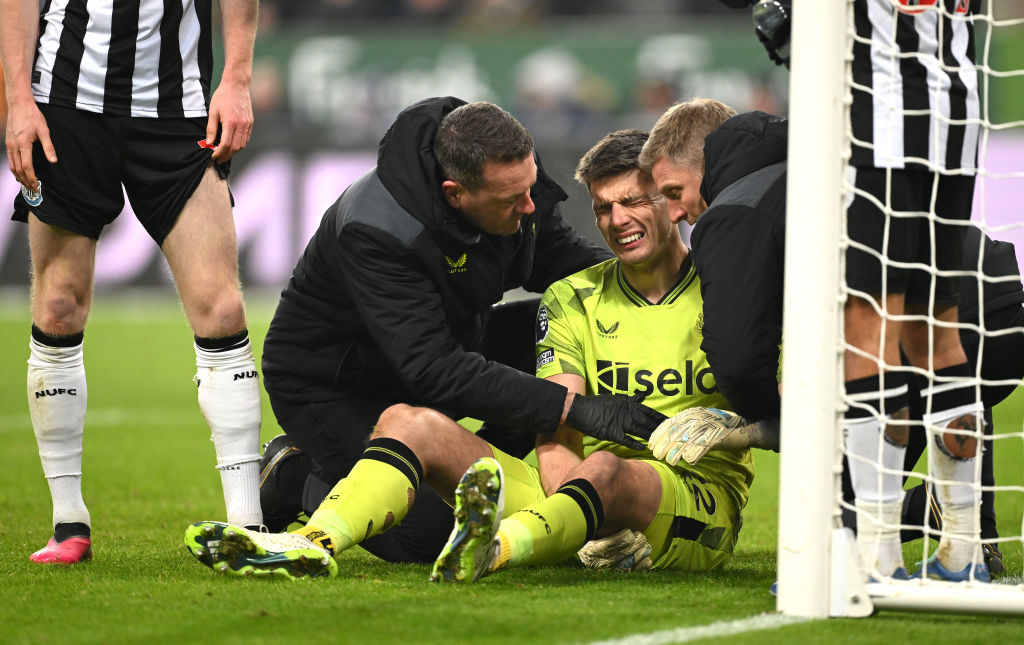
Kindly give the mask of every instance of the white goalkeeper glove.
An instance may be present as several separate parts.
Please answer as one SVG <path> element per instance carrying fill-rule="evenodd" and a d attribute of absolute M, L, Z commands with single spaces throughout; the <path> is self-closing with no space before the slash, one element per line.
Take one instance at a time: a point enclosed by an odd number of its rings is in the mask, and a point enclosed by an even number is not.
<path fill-rule="evenodd" d="M 661 423 L 651 436 L 648 445 L 655 457 L 675 466 L 682 459 L 691 465 L 695 464 L 709 451 L 715 449 L 740 449 L 756 445 L 760 434 L 759 424 L 750 424 L 742 417 L 732 412 L 713 408 L 694 407 L 685 410 Z"/>
<path fill-rule="evenodd" d="M 612 569 L 618 571 L 647 570 L 653 565 L 650 555 L 652 549 L 643 533 L 628 529 L 624 529 L 614 534 L 603 538 L 588 541 L 579 551 L 578 555 L 580 559 L 587 568 L 598 569 Z"/>

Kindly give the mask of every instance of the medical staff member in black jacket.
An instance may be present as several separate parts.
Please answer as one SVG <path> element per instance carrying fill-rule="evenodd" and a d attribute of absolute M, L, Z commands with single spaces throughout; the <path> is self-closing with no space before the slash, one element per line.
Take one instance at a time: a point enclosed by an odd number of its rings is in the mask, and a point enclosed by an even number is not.
<path fill-rule="evenodd" d="M 702 346 L 719 386 L 736 413 L 750 421 L 777 420 L 779 416 L 778 371 L 782 321 L 787 125 L 785 120 L 759 111 L 740 114 L 716 100 L 699 98 L 672 106 L 656 123 L 640 157 L 641 166 L 651 172 L 661 194 L 667 197 L 671 218 L 695 225 L 691 235 L 691 254 L 701 282 L 704 305 L 704 338 Z"/>

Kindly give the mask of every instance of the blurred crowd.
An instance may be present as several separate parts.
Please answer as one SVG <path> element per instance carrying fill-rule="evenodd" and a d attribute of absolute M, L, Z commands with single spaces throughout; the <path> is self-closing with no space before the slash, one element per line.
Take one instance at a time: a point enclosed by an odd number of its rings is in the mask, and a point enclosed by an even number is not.
<path fill-rule="evenodd" d="M 424 96 L 450 94 L 470 100 L 493 100 L 514 113 L 539 140 L 585 146 L 612 129 L 649 126 L 670 104 L 699 95 L 712 95 L 741 109 L 758 109 L 784 114 L 787 76 L 763 57 L 752 34 L 749 11 L 735 11 L 714 0 L 366 0 L 260 0 L 261 16 L 252 91 L 259 126 L 253 144 L 361 147 L 374 144 L 400 108 Z M 752 54 L 723 67 L 712 52 L 714 36 L 702 32 L 703 25 L 729 25 Z M 613 54 L 595 58 L 594 43 Z M 404 39 L 415 39 L 423 45 L 409 50 Z"/>
<path fill-rule="evenodd" d="M 724 14 L 731 11 L 715 0 L 644 0 L 637 2 L 630 0 L 262 0 L 260 10 L 274 14 L 273 19 L 289 24 L 338 19 L 362 21 L 384 19 L 423 24 L 442 24 L 469 26 L 478 26 L 496 22 L 506 25 L 525 25 L 560 16 L 588 16 L 640 14 Z"/>

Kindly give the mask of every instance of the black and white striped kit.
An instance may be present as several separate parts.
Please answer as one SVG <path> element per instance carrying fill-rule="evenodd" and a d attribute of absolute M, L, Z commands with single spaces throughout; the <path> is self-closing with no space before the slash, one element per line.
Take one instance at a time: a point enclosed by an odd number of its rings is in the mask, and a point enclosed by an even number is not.
<path fill-rule="evenodd" d="M 33 90 L 37 102 L 105 114 L 141 117 L 204 117 L 207 113 L 212 67 L 212 50 L 210 28 L 211 0 L 47 0 L 41 12 L 38 45 L 33 75 Z"/>
<path fill-rule="evenodd" d="M 853 138 L 852 164 L 880 168 L 926 167 L 938 171 L 971 171 L 975 169 L 979 134 L 981 129 L 977 71 L 975 65 L 974 1 L 968 0 L 854 0 L 855 52 L 852 73 L 851 125 Z"/>

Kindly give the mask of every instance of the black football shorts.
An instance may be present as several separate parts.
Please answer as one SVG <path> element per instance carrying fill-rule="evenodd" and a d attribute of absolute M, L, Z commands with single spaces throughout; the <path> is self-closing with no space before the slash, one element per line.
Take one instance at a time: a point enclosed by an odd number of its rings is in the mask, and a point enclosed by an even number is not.
<path fill-rule="evenodd" d="M 849 246 L 846 256 L 846 280 L 849 288 L 870 294 L 906 294 L 906 303 L 928 305 L 934 280 L 934 305 L 940 307 L 958 304 L 959 296 L 959 276 L 939 276 L 933 271 L 907 264 L 919 264 L 941 271 L 962 271 L 962 251 L 965 228 L 963 224 L 939 222 L 937 218 L 966 223 L 970 220 L 975 180 L 973 176 L 938 176 L 925 170 L 892 169 L 891 175 L 884 169 L 850 166 L 849 171 L 856 190 L 847 208 L 847 230 L 850 240 L 864 245 L 875 252 Z M 933 205 L 937 219 L 926 217 Z M 864 195 L 873 195 L 883 208 Z M 934 258 L 932 247 L 934 234 Z"/>
<path fill-rule="evenodd" d="M 29 210 L 43 222 L 98 240 L 103 228 L 114 220 L 122 210 L 126 192 L 137 218 L 159 246 L 173 227 L 182 209 L 197 187 L 211 161 L 212 150 L 199 145 L 205 140 L 206 118 L 153 118 L 112 116 L 40 104 L 58 159 L 55 165 L 47 161 L 39 141 L 34 144 L 33 163 L 40 185 L 38 192 L 23 190 L 15 199 L 13 220 L 26 221 Z M 220 177 L 227 179 L 230 164 L 215 164 Z"/>

